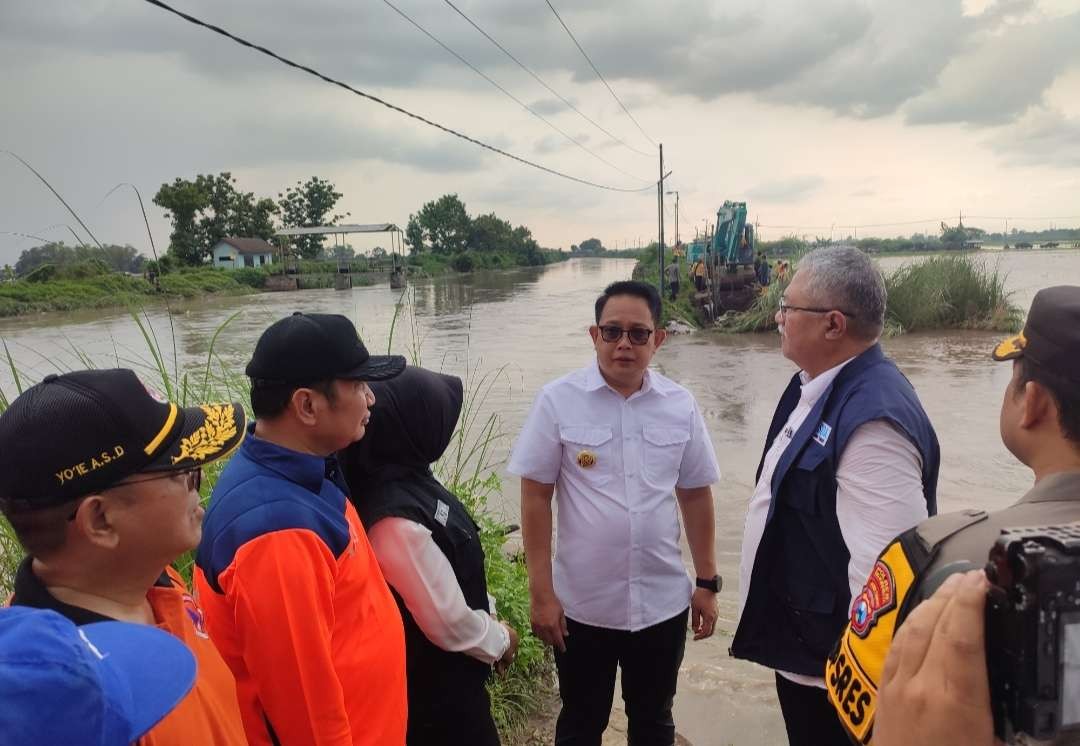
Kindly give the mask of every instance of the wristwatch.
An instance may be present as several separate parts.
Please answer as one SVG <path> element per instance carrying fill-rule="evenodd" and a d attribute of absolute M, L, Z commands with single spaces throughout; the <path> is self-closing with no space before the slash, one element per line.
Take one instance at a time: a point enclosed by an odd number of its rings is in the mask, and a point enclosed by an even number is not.
<path fill-rule="evenodd" d="M 719 593 L 722 588 L 723 582 L 722 576 L 716 575 L 711 578 L 705 579 L 700 577 L 696 578 L 696 586 L 710 591 L 714 593 Z"/>

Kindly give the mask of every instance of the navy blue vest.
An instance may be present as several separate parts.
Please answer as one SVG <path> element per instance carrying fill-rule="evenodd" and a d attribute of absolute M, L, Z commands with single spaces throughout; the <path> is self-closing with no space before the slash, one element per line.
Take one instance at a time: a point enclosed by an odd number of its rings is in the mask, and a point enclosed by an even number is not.
<path fill-rule="evenodd" d="M 909 438 L 921 454 L 923 487 L 929 515 L 936 514 L 936 492 L 940 455 L 937 437 L 910 382 L 884 354 L 876 344 L 846 365 L 815 405 L 779 460 L 771 481 L 772 497 L 765 528 L 755 559 L 748 597 L 729 653 L 782 671 L 822 677 L 826 658 L 846 623 L 851 597 L 847 573 L 850 558 L 836 515 L 836 470 L 849 438 L 862 423 L 882 419 L 891 423 Z M 800 400 L 801 381 L 796 374 L 781 397 L 766 440 L 765 453 Z"/>

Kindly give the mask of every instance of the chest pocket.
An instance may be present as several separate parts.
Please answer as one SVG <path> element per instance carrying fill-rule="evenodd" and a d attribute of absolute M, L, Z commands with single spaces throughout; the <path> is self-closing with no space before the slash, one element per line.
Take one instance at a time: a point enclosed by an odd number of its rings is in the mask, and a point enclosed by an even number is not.
<path fill-rule="evenodd" d="M 690 439 L 690 431 L 684 428 L 665 426 L 650 426 L 646 425 L 643 432 L 644 442 L 643 472 L 647 480 L 654 486 L 665 488 L 673 488 L 676 482 L 686 445 Z"/>
<path fill-rule="evenodd" d="M 559 431 L 564 453 L 563 469 L 581 478 L 587 483 L 594 486 L 601 486 L 610 481 L 614 473 L 614 453 L 612 445 L 612 431 L 610 427 L 585 426 L 562 426 Z"/>

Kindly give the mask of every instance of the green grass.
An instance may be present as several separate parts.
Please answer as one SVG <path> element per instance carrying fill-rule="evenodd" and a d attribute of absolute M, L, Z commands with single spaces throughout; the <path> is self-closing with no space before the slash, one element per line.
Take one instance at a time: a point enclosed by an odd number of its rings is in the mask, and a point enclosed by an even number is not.
<path fill-rule="evenodd" d="M 1006 276 L 994 268 L 988 267 L 986 261 L 969 254 L 936 256 L 898 268 L 884 277 L 888 294 L 887 321 L 898 332 L 938 329 L 980 329 L 1006 332 L 1017 331 L 1023 324 L 1023 311 L 1010 302 L 1010 295 L 1005 289 Z"/>
<path fill-rule="evenodd" d="M 673 302 L 670 298 L 670 293 L 665 282 L 661 290 L 662 306 L 661 325 L 665 326 L 669 321 L 676 320 L 684 321 L 695 327 L 700 326 L 701 321 L 692 300 L 694 289 L 692 279 L 688 276 L 690 264 L 683 258 L 680 262 L 680 289 Z M 638 254 L 638 263 L 633 272 L 633 279 L 642 281 L 654 286 L 657 286 L 658 262 L 655 251 L 647 249 Z M 670 253 L 665 259 L 670 262 Z"/>
<path fill-rule="evenodd" d="M 204 268 L 179 270 L 160 277 L 160 292 L 142 277 L 112 273 L 76 279 L 58 279 L 41 282 L 17 281 L 0 283 L 0 318 L 49 311 L 66 311 L 139 305 L 156 298 L 194 298 L 209 294 L 239 295 L 257 292 L 253 286 L 239 281 L 227 270 Z"/>
<path fill-rule="evenodd" d="M 1023 325 L 1023 311 L 1011 302 L 1009 292 L 1005 290 L 1006 276 L 988 265 L 986 258 L 970 253 L 932 256 L 903 266 L 884 275 L 887 297 L 885 333 L 891 335 L 917 331 L 952 329 L 976 329 L 1009 332 L 1018 330 Z M 739 333 L 770 331 L 776 329 L 775 315 L 785 286 L 774 281 L 746 312 L 728 314 L 719 320 L 715 327 L 722 332 Z M 796 260 L 792 260 L 792 274 L 796 268 Z"/>

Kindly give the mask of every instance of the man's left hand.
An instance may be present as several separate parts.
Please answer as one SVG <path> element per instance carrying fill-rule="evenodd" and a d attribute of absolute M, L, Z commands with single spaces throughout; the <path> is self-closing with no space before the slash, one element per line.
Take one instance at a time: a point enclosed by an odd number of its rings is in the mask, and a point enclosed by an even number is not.
<path fill-rule="evenodd" d="M 692 618 L 691 622 L 695 641 L 712 636 L 718 616 L 718 606 L 716 594 L 705 588 L 696 588 L 692 596 L 691 605 Z"/>

